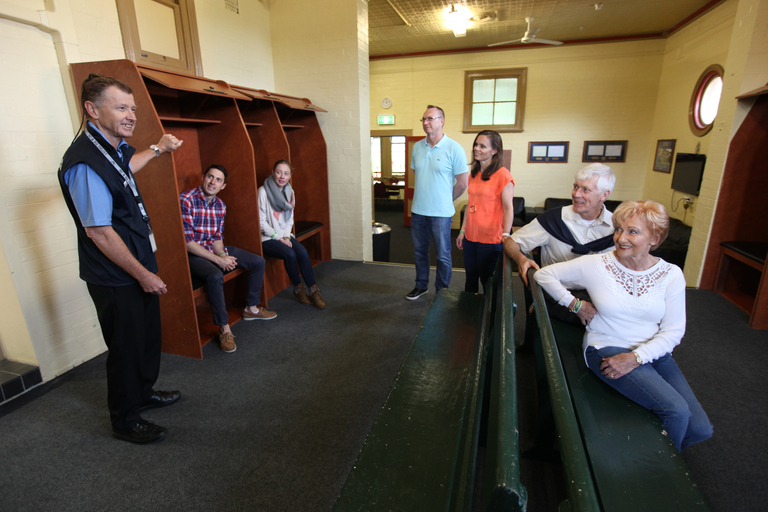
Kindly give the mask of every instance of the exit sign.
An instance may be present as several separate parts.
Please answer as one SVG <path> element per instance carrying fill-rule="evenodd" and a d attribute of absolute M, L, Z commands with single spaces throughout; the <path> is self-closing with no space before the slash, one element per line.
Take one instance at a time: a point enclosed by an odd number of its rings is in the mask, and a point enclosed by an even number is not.
<path fill-rule="evenodd" d="M 378 125 L 394 125 L 395 123 L 395 116 L 393 115 L 381 115 L 377 117 L 378 121 Z"/>

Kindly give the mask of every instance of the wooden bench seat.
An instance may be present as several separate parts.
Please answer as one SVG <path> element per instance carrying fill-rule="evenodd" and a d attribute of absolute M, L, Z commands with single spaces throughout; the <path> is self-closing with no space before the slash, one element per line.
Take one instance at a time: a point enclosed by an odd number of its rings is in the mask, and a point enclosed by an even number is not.
<path fill-rule="evenodd" d="M 547 312 L 542 290 L 534 280 L 533 269 L 528 274 L 542 346 L 553 413 L 567 487 L 568 504 L 570 511 L 643 512 L 710 510 L 682 458 L 664 431 L 656 415 L 633 402 L 603 383 L 586 365 L 582 350 L 583 328 L 550 318 Z"/>
<path fill-rule="evenodd" d="M 320 233 L 324 223 L 313 221 L 302 221 L 296 220 L 294 223 L 295 234 L 295 238 L 300 242 L 316 234 Z"/>
<path fill-rule="evenodd" d="M 475 467 L 461 471 L 467 464 L 466 457 L 474 458 L 471 428 L 478 418 L 477 381 L 483 350 L 480 338 L 480 320 L 483 316 L 484 302 L 482 296 L 444 289 L 435 297 L 387 398 L 370 432 L 335 506 L 335 511 L 453 510 L 457 501 L 464 502 L 471 493 Z"/>
<path fill-rule="evenodd" d="M 487 425 L 483 495 L 484 511 L 525 511 L 526 493 L 520 479 L 514 333 L 514 305 L 511 286 L 499 286 L 499 277 L 490 288 L 494 291 L 485 296 L 444 289 L 435 297 L 387 398 L 349 475 L 335 507 L 334 511 L 470 511 L 474 498 L 474 483 L 481 426 Z M 510 261 L 505 269 L 506 283 L 511 281 L 512 267 Z"/>

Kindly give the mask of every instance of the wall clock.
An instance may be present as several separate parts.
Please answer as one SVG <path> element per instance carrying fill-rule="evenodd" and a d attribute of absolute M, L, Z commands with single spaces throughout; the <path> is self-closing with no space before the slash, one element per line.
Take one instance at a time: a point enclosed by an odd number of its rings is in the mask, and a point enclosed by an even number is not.
<path fill-rule="evenodd" d="M 392 101 L 390 98 L 386 97 L 381 100 L 381 106 L 386 109 L 390 108 L 392 105 Z"/>

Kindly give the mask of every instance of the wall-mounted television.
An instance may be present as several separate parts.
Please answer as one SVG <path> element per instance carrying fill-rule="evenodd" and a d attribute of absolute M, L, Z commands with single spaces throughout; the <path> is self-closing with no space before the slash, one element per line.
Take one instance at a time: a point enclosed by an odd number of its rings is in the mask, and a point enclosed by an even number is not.
<path fill-rule="evenodd" d="M 706 155 L 683 153 L 677 153 L 671 188 L 677 191 L 695 196 L 699 195 L 700 188 L 704 169 L 706 161 Z"/>

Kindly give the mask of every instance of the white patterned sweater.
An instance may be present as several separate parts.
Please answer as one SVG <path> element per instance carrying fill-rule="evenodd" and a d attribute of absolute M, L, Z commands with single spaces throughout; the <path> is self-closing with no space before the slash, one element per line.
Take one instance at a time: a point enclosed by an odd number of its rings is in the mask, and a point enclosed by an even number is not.
<path fill-rule="evenodd" d="M 650 362 L 673 350 L 680 342 L 685 331 L 686 320 L 685 303 L 685 280 L 680 268 L 661 259 L 649 269 L 644 271 L 632 271 L 618 262 L 613 251 L 608 253 L 587 255 L 565 262 L 550 265 L 536 272 L 535 279 L 559 304 L 568 307 L 575 297 L 562 285 L 561 281 L 577 283 L 587 290 L 597 311 L 596 315 L 587 325 L 583 349 L 592 346 L 598 349 L 610 346 L 626 348 L 637 352 L 644 362 Z"/>

